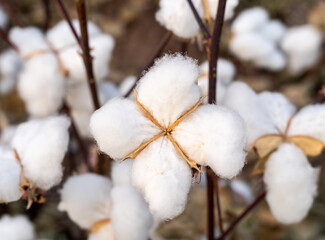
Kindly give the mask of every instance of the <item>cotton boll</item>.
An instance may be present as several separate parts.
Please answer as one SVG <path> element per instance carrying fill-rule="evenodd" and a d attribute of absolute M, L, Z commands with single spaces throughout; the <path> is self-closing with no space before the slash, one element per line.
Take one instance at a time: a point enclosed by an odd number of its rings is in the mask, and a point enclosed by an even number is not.
<path fill-rule="evenodd" d="M 138 147 L 143 142 L 148 140 L 156 134 L 160 133 L 160 129 L 155 126 L 142 112 L 134 102 L 128 99 L 114 98 L 106 103 L 105 105 L 93 113 L 90 122 L 90 128 L 92 134 L 96 140 L 101 151 L 105 152 L 114 159 L 121 159 Z"/>
<path fill-rule="evenodd" d="M 313 27 L 309 25 L 305 25 L 288 29 L 281 45 L 284 52 L 288 55 L 289 61 L 289 69 L 292 74 L 296 75 L 301 73 L 314 65 L 319 59 L 321 51 L 322 37 L 321 33 Z"/>
<path fill-rule="evenodd" d="M 224 12 L 225 16 L 224 15 L 225 20 L 228 20 L 232 18 L 234 14 L 234 10 L 237 6 L 239 2 L 239 0 L 228 0 L 226 4 L 225 13 Z M 209 2 L 210 14 L 213 19 L 216 17 L 219 1 L 220 0 L 209 0 Z"/>
<path fill-rule="evenodd" d="M 106 224 L 100 228 L 96 233 L 90 233 L 88 239 L 89 240 L 116 240 L 116 237 L 112 224 Z"/>
<path fill-rule="evenodd" d="M 61 192 L 61 201 L 59 204 L 58 209 L 61 211 L 67 211 L 70 218 L 82 228 L 86 229 L 90 229 L 93 224 L 101 220 L 109 218 L 112 205 L 110 194 L 112 186 L 110 180 L 102 176 L 96 174 L 90 173 L 70 177 L 65 183 Z"/>
<path fill-rule="evenodd" d="M 286 129 L 288 123 L 291 118 L 295 113 L 296 112 L 296 108 L 283 94 L 279 93 L 275 93 L 267 92 L 268 91 L 258 94 L 257 100 L 260 105 L 261 109 L 264 109 L 268 116 L 276 127 L 281 133 L 284 133 Z"/>
<path fill-rule="evenodd" d="M 186 204 L 187 198 L 191 183 L 191 170 L 186 161 L 182 159 L 170 141 L 165 137 L 161 137 L 149 145 L 138 155 L 133 164 L 132 175 L 132 184 L 143 194 L 145 199 L 148 202 L 151 213 L 159 219 L 164 220 L 171 219 L 183 212 Z"/>
<path fill-rule="evenodd" d="M 285 224 L 292 224 L 301 221 L 307 214 L 313 202 L 313 200 L 317 192 L 317 180 L 319 171 L 311 167 L 306 157 L 301 149 L 292 144 L 286 143 L 280 146 L 276 152 L 272 154 L 266 164 L 266 167 L 264 175 L 264 181 L 267 187 L 267 194 L 266 199 L 270 207 L 273 214 L 278 221 Z"/>
<path fill-rule="evenodd" d="M 216 174 L 224 178 L 232 178 L 237 175 L 244 165 L 246 154 L 244 150 L 246 144 L 245 127 L 244 121 L 240 117 L 238 114 L 227 108 L 214 105 L 203 105 L 181 122 L 174 130 L 172 134 L 176 141 L 187 156 L 189 156 L 199 164 L 205 166 L 210 166 Z"/>
<path fill-rule="evenodd" d="M 18 75 L 19 72 L 22 66 L 22 61 L 16 52 L 12 50 L 5 50 L 0 56 L 0 73 L 1 77 L 0 86 L 0 94 L 5 94 L 11 91 L 14 87 L 15 86 Z"/>
<path fill-rule="evenodd" d="M 8 22 L 8 17 L 1 6 L 0 7 L 0 26 L 1 28 L 5 28 L 7 26 Z"/>
<path fill-rule="evenodd" d="M 0 143 L 7 144 L 9 144 L 10 145 L 17 129 L 17 125 L 10 125 L 8 126 L 4 129 L 2 130 L 1 134 Z"/>
<path fill-rule="evenodd" d="M 8 215 L 4 215 L 0 220 L 0 239 L 7 240 L 33 240 L 36 238 L 34 230 L 34 227 L 27 217 L 23 215 L 17 215 L 12 217 Z"/>
<path fill-rule="evenodd" d="M 247 145 L 248 148 L 253 144 L 256 139 L 264 135 L 269 134 L 278 134 L 278 131 L 275 127 L 271 120 L 266 113 L 261 107 L 258 103 L 257 96 L 255 92 L 246 84 L 242 82 L 233 82 L 228 88 L 224 100 L 224 105 L 230 108 L 239 113 L 246 123 Z"/>
<path fill-rule="evenodd" d="M 48 45 L 45 40 L 43 33 L 38 29 L 34 27 L 21 28 L 19 27 L 15 27 L 10 30 L 9 36 L 10 40 L 17 46 L 20 54 L 23 58 L 28 57 L 33 53 L 40 51 L 49 51 L 49 49 Z"/>
<path fill-rule="evenodd" d="M 22 196 L 22 192 L 21 192 L 19 187 L 20 179 L 21 169 L 12 149 L 3 145 L 0 145 L 0 202 L 8 202 L 17 201 Z M 0 237 L 1 235 L 1 230 L 0 231 Z M 0 228 L 1 229 L 1 223 Z"/>
<path fill-rule="evenodd" d="M 12 143 L 12 147 L 17 150 L 24 168 L 24 176 L 34 185 L 44 190 L 47 190 L 56 185 L 61 181 L 62 175 L 62 166 L 61 164 L 68 146 L 69 136 L 68 130 L 70 123 L 69 119 L 64 116 L 55 116 L 39 120 L 32 120 L 19 125 L 13 140 Z"/>
<path fill-rule="evenodd" d="M 313 105 L 310 105 L 303 108 L 294 116 L 291 123 L 289 128 L 288 133 L 289 136 L 300 135 L 308 136 L 316 138 L 320 140 L 324 143 L 325 143 L 325 124 L 323 120 L 324 120 L 325 114 L 325 105 L 323 104 L 317 104 Z"/>
<path fill-rule="evenodd" d="M 129 91 L 136 81 L 137 78 L 134 76 L 129 76 L 125 78 L 121 83 L 119 87 L 120 92 L 122 96 L 126 95 Z M 132 97 L 132 94 L 131 95 Z"/>
<path fill-rule="evenodd" d="M 139 100 L 159 123 L 164 127 L 168 127 L 171 123 L 175 122 L 178 118 L 191 108 L 199 99 L 201 94 L 200 89 L 195 83 L 196 83 L 198 75 L 198 67 L 196 63 L 193 59 L 179 55 L 165 55 L 164 57 L 156 61 L 154 66 L 141 78 L 137 86 L 138 96 Z"/>
<path fill-rule="evenodd" d="M 56 113 L 62 105 L 63 99 L 65 92 L 65 78 L 61 73 L 55 55 L 46 54 L 33 58 L 26 62 L 24 67 L 19 76 L 18 87 L 19 94 L 25 102 L 28 112 L 35 117 L 45 117 Z"/>
<path fill-rule="evenodd" d="M 113 164 L 112 171 L 111 176 L 112 174 L 112 179 L 114 186 L 118 186 L 129 185 L 131 184 L 131 171 L 133 162 L 134 161 L 130 159 L 126 159 L 123 163 L 115 162 Z"/>
<path fill-rule="evenodd" d="M 258 29 L 263 25 L 269 20 L 269 16 L 266 10 L 260 7 L 255 7 L 244 11 L 240 13 L 237 17 L 233 22 L 231 27 L 231 31 L 236 34 L 254 31 Z"/>
<path fill-rule="evenodd" d="M 273 71 L 279 71 L 283 69 L 286 65 L 287 64 L 287 60 L 284 54 L 281 52 L 277 50 L 274 51 L 267 56 L 262 56 L 257 58 L 255 61 L 256 66 L 260 67 Z"/>
<path fill-rule="evenodd" d="M 268 39 L 271 40 L 276 43 L 280 43 L 280 42 L 283 38 L 285 35 L 287 29 L 286 28 L 286 27 L 281 21 L 277 20 L 271 20 L 264 24 L 259 30 L 260 33 Z"/>
<path fill-rule="evenodd" d="M 121 240 L 143 240 L 148 239 L 149 231 L 152 225 L 153 220 L 148 208 L 148 206 L 141 195 L 130 185 L 124 185 L 122 186 L 114 187 L 111 194 L 113 206 L 112 210 L 111 219 L 114 230 L 116 235 L 116 239 Z"/>
<path fill-rule="evenodd" d="M 191 38 L 197 35 L 199 31 L 199 26 L 196 21 L 193 13 L 190 8 L 189 3 L 185 0 L 176 0 L 178 1 L 170 0 L 159 0 L 159 10 L 157 11 L 155 16 L 157 21 L 163 26 L 172 32 L 179 37 L 184 38 Z M 201 0 L 193 0 L 192 2 L 200 17 L 203 17 L 203 10 Z"/>

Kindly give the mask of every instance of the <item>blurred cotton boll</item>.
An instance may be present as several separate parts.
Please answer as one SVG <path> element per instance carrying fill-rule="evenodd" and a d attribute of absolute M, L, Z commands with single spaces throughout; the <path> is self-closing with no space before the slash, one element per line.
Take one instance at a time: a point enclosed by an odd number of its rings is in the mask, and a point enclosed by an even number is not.
<path fill-rule="evenodd" d="M 35 240 L 36 238 L 33 224 L 30 222 L 26 216 L 22 215 L 11 216 L 7 215 L 3 215 L 0 220 L 0 239 L 7 240 Z"/>

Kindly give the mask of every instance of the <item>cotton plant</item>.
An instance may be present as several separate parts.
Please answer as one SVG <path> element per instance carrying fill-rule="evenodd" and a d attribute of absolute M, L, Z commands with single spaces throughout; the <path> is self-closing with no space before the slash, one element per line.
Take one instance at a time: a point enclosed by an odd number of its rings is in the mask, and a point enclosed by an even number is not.
<path fill-rule="evenodd" d="M 301 26 L 293 27 L 289 28 L 282 41 L 281 46 L 283 50 L 286 54 L 288 58 L 288 65 L 289 71 L 292 75 L 296 75 L 300 74 L 309 69 L 316 64 L 319 60 L 321 55 L 322 49 L 323 38 L 321 32 L 317 29 L 311 25 L 306 24 Z"/>
<path fill-rule="evenodd" d="M 195 61 L 191 58 L 180 55 L 166 55 L 155 62 L 154 66 L 140 79 L 135 91 L 135 101 L 122 98 L 115 98 L 109 101 L 92 115 L 90 123 L 91 131 L 100 149 L 114 159 L 122 161 L 129 158 L 134 159 L 132 170 L 132 183 L 144 196 L 149 205 L 151 212 L 160 219 L 171 219 L 183 212 L 192 180 L 192 170 L 201 171 L 198 165 L 211 167 L 215 173 L 224 178 L 232 178 L 238 174 L 244 165 L 246 154 L 243 149 L 245 145 L 245 135 L 244 124 L 239 115 L 225 107 L 214 105 L 201 105 L 203 100 L 200 88 L 197 84 L 199 69 Z"/>
<path fill-rule="evenodd" d="M 6 94 L 13 90 L 16 85 L 19 71 L 20 72 L 22 65 L 22 61 L 18 54 L 15 51 L 11 50 L 6 50 L 0 54 L 0 94 Z"/>
<path fill-rule="evenodd" d="M 20 198 L 28 200 L 27 209 L 31 206 L 32 202 L 44 202 L 43 191 L 47 191 L 54 186 L 59 184 L 62 178 L 63 172 L 62 162 L 68 146 L 69 138 L 69 134 L 68 129 L 71 121 L 65 116 L 53 116 L 39 120 L 31 120 L 19 125 L 10 146 L 2 145 L 0 148 L 0 182 L 1 186 L 0 193 L 0 201 L 5 203 L 19 200 Z"/>
<path fill-rule="evenodd" d="M 36 239 L 34 227 L 33 225 L 27 217 L 23 215 L 10 216 L 8 215 L 3 215 L 0 219 L 0 239 L 7 240 L 34 240 Z"/>
<path fill-rule="evenodd" d="M 132 162 L 128 161 L 126 164 L 120 165 L 117 163 L 113 164 L 112 173 L 112 181 L 105 177 L 91 173 L 87 173 L 70 177 L 64 185 L 61 191 L 61 201 L 58 206 L 59 210 L 67 212 L 69 216 L 78 226 L 89 231 L 88 240 L 127 240 L 131 239 L 138 240 L 144 240 L 148 239 L 149 231 L 152 225 L 152 217 L 146 204 L 141 194 L 134 189 L 130 182 L 130 178 Z"/>
<path fill-rule="evenodd" d="M 231 61 L 225 59 L 219 58 L 218 61 L 217 81 L 217 85 L 216 89 L 217 93 L 217 102 L 221 104 L 227 87 L 234 79 L 236 71 L 235 67 Z M 198 80 L 198 86 L 200 87 L 202 94 L 203 95 L 207 96 L 208 95 L 209 69 L 209 63 L 206 61 L 200 65 L 200 74 Z"/>
<path fill-rule="evenodd" d="M 266 10 L 260 7 L 255 7 L 243 11 L 236 17 L 231 26 L 232 37 L 230 38 L 229 48 L 232 53 L 241 60 L 250 62 L 255 66 L 263 68 L 272 71 L 279 71 L 285 68 L 287 61 L 285 56 L 279 47 L 279 45 L 286 32 L 286 26 L 278 20 L 271 20 Z"/>
<path fill-rule="evenodd" d="M 80 56 L 80 48 L 75 40 L 67 23 L 63 21 L 61 21 L 44 35 L 39 29 L 33 27 L 21 28 L 16 27 L 11 30 L 9 36 L 11 40 L 18 48 L 18 52 L 23 62 L 23 68 L 19 75 L 18 84 L 18 91 L 21 97 L 25 102 L 28 113 L 35 117 L 44 117 L 55 114 L 61 107 L 66 96 L 66 90 L 80 84 L 86 84 L 87 77 L 83 63 L 82 56 Z M 108 64 L 114 44 L 114 40 L 110 35 L 102 33 L 98 27 L 89 21 L 88 25 L 91 53 L 94 58 L 93 62 L 95 78 L 101 81 L 107 74 L 109 69 Z M 78 21 L 73 21 L 73 24 L 79 33 Z"/>
<path fill-rule="evenodd" d="M 195 37 L 199 34 L 199 26 L 195 19 L 195 18 L 187 0 L 180 0 L 176 1 L 172 0 L 159 0 L 159 9 L 156 13 L 155 17 L 158 22 L 167 29 L 171 31 L 177 36 L 183 39 L 187 39 Z M 216 12 L 219 0 L 192 0 L 194 6 L 198 13 L 201 18 L 208 16 L 213 18 L 216 16 Z M 225 20 L 229 19 L 234 15 L 234 10 L 238 4 L 238 0 L 228 0 L 227 3 L 225 13 Z"/>
<path fill-rule="evenodd" d="M 246 122 L 248 139 L 247 144 L 247 149 L 254 149 L 258 154 L 260 159 L 255 167 L 254 174 L 265 172 L 263 177 L 267 192 L 266 199 L 275 218 L 280 222 L 286 224 L 290 224 L 299 222 L 307 215 L 317 191 L 317 183 L 319 170 L 311 166 L 307 157 L 312 156 L 318 156 L 321 152 L 324 146 L 325 140 L 325 125 L 323 120 L 325 116 L 325 104 L 319 104 L 309 105 L 297 111 L 296 107 L 288 101 L 286 97 L 279 93 L 264 92 L 257 94 L 249 87 L 245 84 L 241 82 L 232 83 L 228 89 L 225 98 L 225 105 L 238 112 Z"/>

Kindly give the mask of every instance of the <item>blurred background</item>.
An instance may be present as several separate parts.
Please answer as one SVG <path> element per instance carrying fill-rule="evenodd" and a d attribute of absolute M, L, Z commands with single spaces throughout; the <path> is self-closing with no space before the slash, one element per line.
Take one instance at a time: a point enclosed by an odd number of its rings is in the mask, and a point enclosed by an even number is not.
<path fill-rule="evenodd" d="M 130 75 L 138 76 L 151 59 L 167 30 L 157 23 L 154 16 L 158 8 L 158 0 L 92 0 L 87 2 L 89 20 L 95 22 L 103 31 L 111 34 L 117 40 L 110 66 L 109 80 L 118 84 L 126 77 Z M 283 92 L 298 108 L 314 102 L 323 97 L 321 90 L 325 80 L 325 59 L 324 54 L 318 65 L 298 76 L 291 76 L 285 71 L 274 73 L 256 68 L 240 61 L 233 57 L 228 51 L 227 44 L 230 38 L 229 22 L 224 24 L 220 56 L 230 60 L 234 63 L 237 69 L 236 79 L 244 81 L 257 91 L 269 90 Z M 319 193 L 307 218 L 301 223 L 290 226 L 281 225 L 276 222 L 269 210 L 267 204 L 263 202 L 239 224 L 230 239 L 272 239 L 325 240 L 325 153 L 316 159 L 311 159 L 312 162 L 321 162 L 322 171 L 319 183 Z M 272 18 L 279 19 L 288 26 L 293 26 L 310 23 L 319 28 L 325 38 L 325 0 L 274 0 L 270 1 L 256 0 L 240 0 L 236 13 L 244 9 L 256 6 L 262 6 L 267 10 Z M 191 192 L 187 209 L 183 214 L 175 219 L 160 226 L 158 232 L 162 239 L 190 239 L 197 240 L 202 239 L 206 230 L 206 207 L 205 190 L 200 184 L 195 184 Z M 85 239 L 86 233 L 81 231 L 69 220 L 65 214 L 57 211 L 58 195 L 49 196 L 46 205 L 34 205 L 27 213 L 34 223 L 39 237 L 57 240 L 70 239 Z M 256 159 L 255 155 L 251 153 L 247 164 L 237 183 L 232 185 L 228 182 L 221 182 L 221 203 L 225 224 L 229 224 L 254 198 L 262 188 L 260 177 L 251 177 L 250 173 Z M 18 20 L 25 26 L 33 25 L 43 28 L 45 23 L 44 0 L 9 0 Z M 17 123 L 27 118 L 23 103 L 19 98 L 16 91 L 0 96 L 0 109 L 5 112 L 9 119 L 10 123 Z M 206 60 L 206 54 L 202 46 L 193 41 L 188 43 L 187 54 L 201 62 Z M 0 205 L 0 214 L 9 213 L 25 213 L 24 203 L 19 202 L 6 205 Z M 49 23 L 50 28 L 63 18 L 54 1 L 49 1 L 51 21 Z M 177 37 L 172 37 L 164 52 L 173 52 L 182 51 L 184 44 Z M 64 0 L 73 19 L 77 17 L 74 0 Z M 1 51 L 7 47 L 4 42 L 0 40 Z M 14 26 L 13 20 L 10 26 Z"/>

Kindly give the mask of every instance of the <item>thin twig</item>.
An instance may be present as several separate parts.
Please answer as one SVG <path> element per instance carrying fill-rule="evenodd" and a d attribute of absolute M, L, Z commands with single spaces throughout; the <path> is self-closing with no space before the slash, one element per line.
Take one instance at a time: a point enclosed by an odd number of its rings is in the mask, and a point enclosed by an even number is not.
<path fill-rule="evenodd" d="M 214 174 L 210 168 L 208 166 L 206 170 L 207 184 L 207 214 L 208 230 L 208 240 L 213 240 L 214 238 L 214 195 L 214 191 L 213 180 Z"/>
<path fill-rule="evenodd" d="M 173 35 L 171 31 L 168 31 L 163 38 L 163 39 L 159 45 L 158 49 L 157 50 L 153 56 L 150 60 L 148 64 L 145 66 L 144 70 L 140 73 L 135 82 L 131 87 L 128 92 L 124 95 L 124 97 L 128 97 L 131 94 L 137 83 L 140 79 L 143 72 L 148 70 L 154 63 L 155 59 L 159 57 L 162 53 L 167 45 L 172 36 Z"/>
<path fill-rule="evenodd" d="M 219 178 L 215 177 L 213 183 L 214 183 L 214 187 L 216 191 L 215 192 L 216 201 L 218 216 L 218 220 L 219 228 L 222 235 L 224 232 L 223 224 L 223 220 L 222 216 L 220 200 L 219 187 L 218 179 Z"/>
<path fill-rule="evenodd" d="M 215 240 L 221 240 L 225 238 L 237 225 L 242 219 L 264 199 L 266 195 L 266 191 L 265 190 L 247 207 L 234 221 L 225 231 L 220 237 Z"/>
<path fill-rule="evenodd" d="M 92 97 L 94 107 L 96 110 L 100 108 L 100 105 L 97 91 L 95 78 L 93 70 L 93 66 L 92 57 L 90 53 L 89 40 L 88 38 L 87 19 L 85 0 L 76 0 L 77 9 L 78 13 L 79 20 L 81 32 L 82 47 L 84 64 L 85 64 L 88 80 L 88 82 L 90 89 Z"/>
<path fill-rule="evenodd" d="M 11 48 L 17 52 L 19 52 L 19 50 L 17 46 L 12 42 L 8 36 L 7 32 L 5 32 L 1 27 L 0 29 L 0 36 L 2 40 L 3 38 L 3 41 L 7 43 Z"/>
<path fill-rule="evenodd" d="M 50 0 L 42 0 L 43 5 L 44 9 L 44 24 L 43 29 L 45 33 L 48 29 L 49 29 L 51 21 L 51 15 L 50 4 Z"/>
<path fill-rule="evenodd" d="M 187 0 L 191 9 L 198 24 L 201 30 L 204 35 L 205 39 L 208 40 L 211 38 L 211 35 L 209 31 L 203 22 L 196 9 L 192 1 L 193 0 Z"/>
<path fill-rule="evenodd" d="M 21 27 L 25 26 L 24 25 L 23 22 L 17 13 L 15 8 L 6 0 L 0 0 L 0 2 L 2 6 L 6 12 L 10 17 L 13 23 L 18 26 Z"/>

